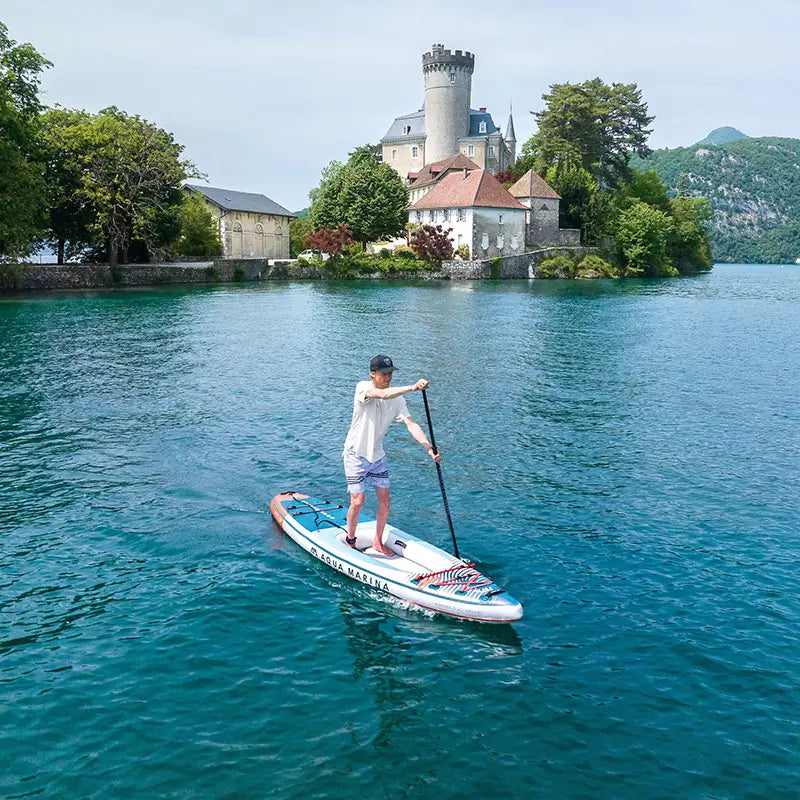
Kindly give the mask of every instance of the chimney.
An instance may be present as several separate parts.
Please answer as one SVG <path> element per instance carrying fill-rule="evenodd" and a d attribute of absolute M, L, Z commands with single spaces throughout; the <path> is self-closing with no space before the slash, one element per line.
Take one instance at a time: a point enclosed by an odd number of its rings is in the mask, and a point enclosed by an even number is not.
<path fill-rule="evenodd" d="M 469 172 L 470 171 L 466 168 L 464 168 L 463 171 L 463 179 L 467 179 Z"/>

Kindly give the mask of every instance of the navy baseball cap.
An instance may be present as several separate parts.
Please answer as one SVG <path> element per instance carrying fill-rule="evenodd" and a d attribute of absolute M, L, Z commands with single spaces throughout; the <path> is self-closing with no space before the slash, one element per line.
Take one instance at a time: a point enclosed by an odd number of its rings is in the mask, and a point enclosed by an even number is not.
<path fill-rule="evenodd" d="M 370 372 L 391 373 L 396 369 L 390 357 L 386 355 L 377 355 L 370 360 Z"/>

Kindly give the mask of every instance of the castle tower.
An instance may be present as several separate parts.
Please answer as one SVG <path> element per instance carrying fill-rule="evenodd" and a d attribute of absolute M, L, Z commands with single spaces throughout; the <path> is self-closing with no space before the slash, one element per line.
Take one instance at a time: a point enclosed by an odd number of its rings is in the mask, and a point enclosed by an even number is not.
<path fill-rule="evenodd" d="M 509 151 L 510 157 L 509 165 L 515 163 L 516 157 L 516 139 L 513 118 L 513 110 L 510 105 L 509 116 L 505 136 L 504 138 Z"/>
<path fill-rule="evenodd" d="M 459 154 L 458 139 L 469 134 L 470 118 L 471 80 L 474 69 L 474 55 L 468 52 L 445 50 L 442 44 L 434 44 L 431 51 L 422 55 L 425 92 L 425 164 Z"/>

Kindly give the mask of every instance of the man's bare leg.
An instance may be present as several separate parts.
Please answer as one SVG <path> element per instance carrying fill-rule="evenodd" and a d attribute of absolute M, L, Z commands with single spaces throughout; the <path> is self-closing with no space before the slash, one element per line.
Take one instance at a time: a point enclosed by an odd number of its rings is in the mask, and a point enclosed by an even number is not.
<path fill-rule="evenodd" d="M 347 516 L 347 536 L 352 542 L 356 537 L 356 530 L 360 513 L 365 503 L 365 493 L 350 493 L 350 505 Z M 349 546 L 355 547 L 355 542 Z"/>
<path fill-rule="evenodd" d="M 375 488 L 378 500 L 378 506 L 377 510 L 375 536 L 373 544 L 373 548 L 384 555 L 391 556 L 397 555 L 392 550 L 383 544 L 383 535 L 389 512 L 390 506 L 390 488 Z"/>

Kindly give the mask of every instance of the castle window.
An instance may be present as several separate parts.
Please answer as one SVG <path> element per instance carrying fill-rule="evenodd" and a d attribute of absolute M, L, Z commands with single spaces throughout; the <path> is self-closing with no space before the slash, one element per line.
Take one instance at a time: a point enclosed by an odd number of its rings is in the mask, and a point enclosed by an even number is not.
<path fill-rule="evenodd" d="M 460 209 L 457 209 L 457 221 L 465 221 L 466 217 L 466 209 L 462 208 L 458 208 Z"/>
<path fill-rule="evenodd" d="M 450 216 L 449 209 L 444 209 L 442 212 L 442 219 L 444 222 L 448 222 L 450 218 Z"/>
<path fill-rule="evenodd" d="M 416 146 L 412 146 L 412 158 L 417 158 L 418 156 L 418 147 Z"/>
<path fill-rule="evenodd" d="M 468 144 L 468 150 L 467 155 L 470 156 L 474 156 L 475 152 L 475 146 L 470 144 L 469 146 Z"/>
<path fill-rule="evenodd" d="M 418 211 L 416 211 L 415 214 L 416 215 L 415 218 L 417 222 L 421 222 L 422 218 L 422 212 Z"/>
<path fill-rule="evenodd" d="M 501 226 L 503 223 L 503 214 L 499 214 L 498 221 Z"/>
<path fill-rule="evenodd" d="M 392 151 L 392 160 L 396 160 L 397 155 L 397 151 L 398 150 L 394 149 Z"/>
<path fill-rule="evenodd" d="M 487 131 L 487 124 L 485 120 L 480 122 L 479 127 L 479 133 L 486 133 Z"/>
<path fill-rule="evenodd" d="M 435 213 L 434 209 L 429 211 L 428 221 L 430 222 L 434 222 L 435 220 Z"/>
<path fill-rule="evenodd" d="M 495 155 L 495 147 L 490 145 L 488 148 L 488 156 L 490 157 L 494 157 Z"/>
<path fill-rule="evenodd" d="M 449 79 L 451 83 L 455 83 L 456 77 L 456 76 L 455 72 L 450 72 L 449 75 Z"/>
<path fill-rule="evenodd" d="M 497 248 L 501 250 L 504 248 L 504 236 L 505 235 L 501 234 L 497 236 Z"/>

